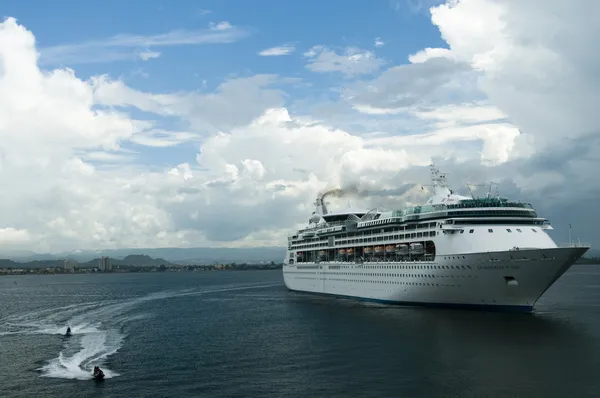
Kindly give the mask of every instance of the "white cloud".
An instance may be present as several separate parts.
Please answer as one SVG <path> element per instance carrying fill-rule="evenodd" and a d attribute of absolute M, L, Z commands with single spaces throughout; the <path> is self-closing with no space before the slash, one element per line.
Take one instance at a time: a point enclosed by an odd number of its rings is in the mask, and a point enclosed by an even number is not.
<path fill-rule="evenodd" d="M 430 59 L 435 58 L 444 58 L 453 59 L 453 54 L 449 49 L 441 48 L 426 48 L 414 54 L 409 56 L 409 61 L 412 63 L 422 63 Z"/>
<path fill-rule="evenodd" d="M 342 91 L 343 98 L 354 105 L 361 112 L 373 114 L 390 114 L 399 113 L 404 108 L 412 107 L 421 103 L 434 103 L 438 105 L 448 101 L 454 101 L 466 92 L 468 97 L 472 99 L 471 91 L 469 87 L 473 78 L 473 72 L 466 63 L 460 63 L 444 58 L 433 58 L 421 63 L 408 64 L 391 67 L 372 80 L 364 80 L 348 86 Z"/>
<path fill-rule="evenodd" d="M 225 21 L 222 21 L 216 24 L 210 24 L 211 30 L 220 31 L 224 31 L 233 29 L 233 27 L 229 22 Z"/>
<path fill-rule="evenodd" d="M 148 131 L 140 132 L 133 135 L 130 141 L 140 145 L 154 147 L 170 147 L 178 145 L 185 142 L 196 141 L 199 139 L 199 135 L 191 132 L 179 132 L 159 130 L 150 130 Z"/>
<path fill-rule="evenodd" d="M 179 117 L 189 122 L 191 128 L 206 134 L 229 129 L 233 127 L 248 123 L 263 112 L 267 108 L 281 106 L 283 102 L 284 92 L 273 87 L 278 84 L 293 82 L 294 80 L 279 79 L 276 75 L 256 75 L 248 78 L 233 78 L 220 84 L 214 93 L 206 94 L 184 93 L 162 94 L 154 94 L 141 92 L 128 87 L 121 81 L 114 81 L 105 76 L 97 77 L 93 79 L 95 89 L 94 94 L 95 99 L 101 104 L 114 107 L 126 107 L 133 106 L 147 112 L 151 112 L 165 116 Z"/>
<path fill-rule="evenodd" d="M 183 178 L 183 180 L 188 180 L 192 178 L 193 178 L 193 173 L 189 164 L 187 163 L 183 163 L 172 169 L 167 173 L 170 175 Z"/>
<path fill-rule="evenodd" d="M 139 58 L 145 61 L 156 58 L 160 57 L 161 53 L 160 52 L 152 51 L 143 51 L 138 53 Z"/>
<path fill-rule="evenodd" d="M 374 43 L 375 47 L 381 47 L 385 45 L 385 43 L 378 37 L 376 38 Z"/>
<path fill-rule="evenodd" d="M 476 103 L 470 104 L 454 104 L 442 106 L 427 110 L 418 110 L 413 114 L 422 119 L 434 120 L 439 121 L 437 127 L 447 127 L 449 122 L 453 126 L 461 124 L 472 123 L 484 123 L 507 119 L 506 116 L 501 110 L 496 107 L 489 105 Z"/>
<path fill-rule="evenodd" d="M 18 246 L 24 243 L 30 243 L 31 237 L 27 230 L 17 229 L 10 227 L 6 228 L 0 228 L 0 247 L 4 247 L 8 246 L 11 247 Z"/>
<path fill-rule="evenodd" d="M 444 38 L 448 43 L 452 57 L 467 62 L 482 75 L 478 85 L 501 110 L 514 122 L 535 139 L 539 146 L 552 145 L 558 137 L 586 135 L 598 130 L 595 109 L 588 104 L 596 103 L 600 95 L 596 87 L 598 79 L 592 71 L 596 66 L 600 66 L 600 59 L 584 50 L 586 43 L 592 44 L 600 34 L 600 30 L 593 21 L 593 17 L 600 9 L 600 5 L 593 2 L 586 5 L 576 2 L 569 6 L 560 1 L 537 1 L 524 3 L 516 1 L 498 2 L 490 0 L 476 1 L 463 0 L 442 5 L 432 10 L 432 20 L 439 28 Z"/>
<path fill-rule="evenodd" d="M 372 115 L 385 115 L 398 114 L 406 111 L 401 108 L 392 109 L 386 108 L 378 108 L 368 105 L 356 104 L 358 105 L 352 105 L 354 109 L 362 113 Z"/>
<path fill-rule="evenodd" d="M 196 45 L 222 43 L 229 43 L 237 41 L 248 35 L 247 31 L 241 28 L 233 26 L 229 22 L 224 21 L 217 24 L 211 23 L 208 30 L 174 30 L 163 34 L 149 35 L 120 34 L 109 38 L 94 40 L 71 44 L 64 44 L 43 48 L 40 52 L 40 62 L 44 65 L 56 65 L 110 62 L 118 60 L 135 59 L 140 57 L 140 48 L 147 54 L 149 48 L 188 45 Z"/>
<path fill-rule="evenodd" d="M 287 46 L 283 45 L 285 46 L 279 46 L 266 49 L 259 52 L 258 54 L 262 56 L 279 56 L 288 55 L 294 52 L 295 51 L 295 47 L 291 46 Z"/>
<path fill-rule="evenodd" d="M 200 9 L 197 11 L 198 15 L 202 16 L 210 14 L 212 14 L 212 11 L 207 9 Z"/>
<path fill-rule="evenodd" d="M 122 153 L 122 151 L 115 152 L 101 151 L 87 151 L 79 154 L 84 161 L 86 160 L 94 162 L 105 162 L 109 163 L 130 162 L 134 161 L 134 154 L 128 153 Z"/>
<path fill-rule="evenodd" d="M 313 72 L 325 73 L 330 72 L 340 72 L 346 77 L 351 77 L 359 75 L 375 73 L 385 62 L 381 59 L 377 58 L 372 52 L 352 47 L 347 47 L 341 55 L 323 46 L 314 46 L 303 54 L 310 60 L 306 67 Z"/>

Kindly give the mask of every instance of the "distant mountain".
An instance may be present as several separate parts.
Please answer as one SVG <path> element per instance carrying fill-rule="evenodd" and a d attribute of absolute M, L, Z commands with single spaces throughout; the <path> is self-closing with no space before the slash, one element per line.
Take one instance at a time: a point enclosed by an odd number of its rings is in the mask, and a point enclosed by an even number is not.
<path fill-rule="evenodd" d="M 64 267 L 64 260 L 52 260 L 54 259 L 44 261 L 42 260 L 37 260 L 26 262 L 18 262 L 8 259 L 0 259 L 0 268 L 47 268 Z"/>
<path fill-rule="evenodd" d="M 117 259 L 111 258 L 111 262 L 113 266 L 152 266 L 157 267 L 164 264 L 166 266 L 173 266 L 174 264 L 162 258 L 155 258 L 145 255 L 130 255 L 122 259 Z M 62 268 L 64 265 L 64 259 L 58 259 L 37 260 L 25 262 L 18 262 L 7 259 L 0 259 L 0 268 L 55 268 L 57 267 Z M 85 262 L 77 262 L 76 266 L 80 268 L 95 268 L 99 266 L 99 258 L 95 258 Z"/>
<path fill-rule="evenodd" d="M 153 258 L 149 256 L 145 255 L 130 255 L 122 259 L 110 258 L 113 266 L 125 265 L 132 266 L 159 266 L 164 264 L 165 266 L 174 265 L 174 264 L 162 258 Z M 80 263 L 79 266 L 85 268 L 98 266 L 99 258 L 96 258 L 84 263 Z"/>
<path fill-rule="evenodd" d="M 91 251 L 76 251 L 53 254 L 43 254 L 31 252 L 13 253 L 8 252 L 0 253 L 0 258 L 4 258 L 19 262 L 58 260 L 71 259 L 83 263 L 88 262 L 103 256 L 109 257 L 113 259 L 124 259 L 128 256 L 135 255 L 149 256 L 155 259 L 164 259 L 170 263 L 187 264 L 239 263 L 282 262 L 286 249 L 282 247 L 231 248 L 200 248 L 160 248 L 138 249 L 115 249 Z"/>

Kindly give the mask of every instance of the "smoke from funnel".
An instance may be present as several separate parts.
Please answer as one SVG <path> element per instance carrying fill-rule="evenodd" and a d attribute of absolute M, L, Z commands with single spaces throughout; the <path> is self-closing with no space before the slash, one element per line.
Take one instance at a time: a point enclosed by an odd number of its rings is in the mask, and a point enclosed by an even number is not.
<path fill-rule="evenodd" d="M 321 195 L 321 199 L 323 202 L 325 198 L 329 196 L 333 197 L 340 198 L 345 196 L 356 195 L 360 192 L 359 191 L 357 187 L 353 186 L 353 187 L 340 188 L 336 188 L 328 190 Z"/>
<path fill-rule="evenodd" d="M 405 184 L 395 189 L 368 189 L 360 188 L 356 185 L 352 185 L 342 188 L 336 188 L 327 190 L 320 196 L 322 201 L 324 201 L 326 197 L 332 197 L 339 198 L 347 196 L 360 197 L 358 198 L 376 197 L 395 196 L 402 197 L 418 184 Z"/>

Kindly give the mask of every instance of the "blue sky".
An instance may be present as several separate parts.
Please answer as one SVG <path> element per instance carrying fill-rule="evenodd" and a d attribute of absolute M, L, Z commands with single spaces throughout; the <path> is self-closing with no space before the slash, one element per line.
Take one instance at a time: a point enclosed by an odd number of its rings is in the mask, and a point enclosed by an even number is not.
<path fill-rule="evenodd" d="M 115 77 L 121 76 L 130 84 L 145 91 L 166 92 L 181 90 L 203 89 L 203 80 L 209 90 L 231 75 L 241 76 L 262 73 L 274 73 L 289 77 L 309 78 L 319 85 L 334 84 L 341 76 L 312 74 L 306 68 L 302 53 L 316 45 L 326 45 L 332 48 L 356 47 L 371 50 L 391 64 L 407 63 L 407 56 L 425 47 L 439 47 L 445 45 L 424 9 L 416 10 L 416 0 L 396 1 L 360 1 L 348 2 L 343 0 L 290 2 L 270 1 L 255 2 L 245 1 L 185 1 L 169 2 L 152 0 L 87 2 L 62 0 L 53 2 L 51 7 L 33 7 L 28 2 L 14 2 L 3 6 L 4 16 L 13 16 L 35 34 L 38 48 L 43 53 L 47 47 L 107 39 L 115 35 L 126 34 L 149 36 L 180 30 L 196 31 L 206 29 L 210 23 L 225 21 L 243 30 L 246 35 L 235 42 L 222 44 L 151 46 L 146 49 L 162 53 L 160 57 L 146 62 L 139 59 L 89 63 L 84 59 L 64 65 L 76 68 L 78 75 L 83 78 L 100 73 L 107 73 Z M 261 57 L 256 53 L 264 49 L 285 44 L 298 48 L 291 56 L 275 57 Z M 376 49 L 373 43 L 378 36 L 386 45 Z M 56 60 L 47 66 L 64 66 Z M 140 76 L 142 71 L 153 78 L 149 79 Z"/>

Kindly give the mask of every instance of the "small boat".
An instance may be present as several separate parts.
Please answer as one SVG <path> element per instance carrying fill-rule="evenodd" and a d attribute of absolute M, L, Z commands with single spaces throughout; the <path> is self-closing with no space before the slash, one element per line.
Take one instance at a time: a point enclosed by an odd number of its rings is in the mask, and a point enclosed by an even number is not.
<path fill-rule="evenodd" d="M 66 332 L 64 336 L 66 337 L 70 337 L 72 334 L 70 327 L 68 327 Z"/>

